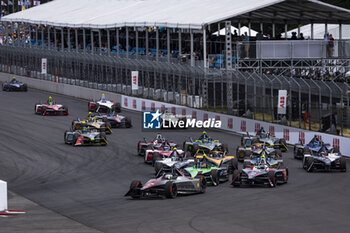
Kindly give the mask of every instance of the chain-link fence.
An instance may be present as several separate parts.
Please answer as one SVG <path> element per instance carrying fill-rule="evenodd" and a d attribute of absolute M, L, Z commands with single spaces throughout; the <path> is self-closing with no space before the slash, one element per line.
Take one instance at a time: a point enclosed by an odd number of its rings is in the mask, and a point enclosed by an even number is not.
<path fill-rule="evenodd" d="M 350 136 L 348 84 L 331 81 L 317 80 L 245 71 L 228 71 L 217 69 L 205 69 L 198 67 L 192 67 L 186 63 L 165 61 L 161 60 L 157 61 L 135 57 L 108 56 L 107 54 L 94 54 L 72 51 L 56 51 L 44 49 L 9 46 L 0 46 L 0 57 L 1 71 L 35 78 L 115 92 L 127 95 L 131 95 L 213 111 L 270 122 L 288 125 L 295 127 L 340 134 L 341 135 Z M 279 90 L 288 90 L 287 115 L 277 115 L 278 94 Z M 131 89 L 131 71 L 139 71 L 139 90 L 134 93 Z M 43 57 L 47 59 L 47 75 L 41 75 L 41 63 Z"/>

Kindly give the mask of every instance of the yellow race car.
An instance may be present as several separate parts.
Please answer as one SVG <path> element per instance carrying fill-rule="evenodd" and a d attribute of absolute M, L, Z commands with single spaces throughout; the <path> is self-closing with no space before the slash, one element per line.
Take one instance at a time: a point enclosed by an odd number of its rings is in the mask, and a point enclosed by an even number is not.
<path fill-rule="evenodd" d="M 225 167 L 227 172 L 227 174 L 233 174 L 233 171 L 237 169 L 238 169 L 238 164 L 237 157 L 233 155 L 227 155 L 226 152 L 222 151 L 211 151 L 211 152 L 207 154 L 203 153 L 198 153 L 195 155 L 195 159 L 202 159 L 204 158 L 213 165 L 221 168 Z"/>

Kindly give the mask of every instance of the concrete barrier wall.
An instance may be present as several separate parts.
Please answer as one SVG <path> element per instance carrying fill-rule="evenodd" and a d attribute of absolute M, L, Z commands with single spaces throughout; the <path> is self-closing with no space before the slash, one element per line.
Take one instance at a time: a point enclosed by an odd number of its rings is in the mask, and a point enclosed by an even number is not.
<path fill-rule="evenodd" d="M 7 200 L 8 202 L 7 191 L 7 183 L 4 181 L 0 180 L 0 211 L 3 211 L 8 209 L 8 205 Z"/>
<path fill-rule="evenodd" d="M 178 114 L 184 114 L 183 109 L 185 109 L 185 114 L 190 115 L 198 119 L 216 118 L 222 121 L 222 129 L 233 132 L 244 134 L 247 132 L 253 133 L 257 131 L 260 127 L 264 127 L 266 131 L 271 131 L 277 137 L 286 139 L 287 143 L 292 144 L 298 143 L 300 140 L 307 144 L 315 134 L 327 143 L 329 143 L 334 147 L 340 148 L 342 154 L 350 157 L 350 138 L 316 132 L 275 124 L 243 118 L 212 112 L 195 109 L 179 105 L 170 104 L 162 102 L 127 96 L 121 95 L 116 93 L 67 84 L 32 78 L 22 77 L 16 77 L 21 81 L 28 84 L 29 87 L 84 99 L 99 99 L 104 92 L 107 98 L 120 103 L 123 108 L 138 111 L 142 111 L 146 109 L 159 109 L 163 108 L 172 109 Z M 8 73 L 0 76 L 0 81 L 4 81 L 9 79 Z"/>

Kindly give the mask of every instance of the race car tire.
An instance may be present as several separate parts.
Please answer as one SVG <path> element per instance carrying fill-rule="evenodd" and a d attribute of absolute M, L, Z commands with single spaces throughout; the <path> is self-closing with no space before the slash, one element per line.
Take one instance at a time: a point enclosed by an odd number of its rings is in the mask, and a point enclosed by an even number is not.
<path fill-rule="evenodd" d="M 312 172 L 313 170 L 313 165 L 312 165 L 314 161 L 314 158 L 311 157 L 309 158 L 305 161 L 306 165 L 306 168 L 307 172 Z"/>
<path fill-rule="evenodd" d="M 131 128 L 132 126 L 131 119 L 126 117 L 125 120 L 125 127 L 127 128 Z"/>
<path fill-rule="evenodd" d="M 66 140 L 67 132 L 68 132 L 67 129 L 64 133 L 64 140 L 65 144 L 68 144 Z"/>
<path fill-rule="evenodd" d="M 158 163 L 160 162 L 154 164 L 156 165 L 154 165 L 155 171 L 156 176 L 162 168 L 162 166 L 163 168 L 162 163 Z"/>
<path fill-rule="evenodd" d="M 138 141 L 137 146 L 137 153 L 140 157 L 141 153 L 140 148 L 140 143 L 142 143 L 142 141 Z"/>
<path fill-rule="evenodd" d="M 340 159 L 340 171 L 342 172 L 346 172 L 346 161 L 342 156 Z"/>
<path fill-rule="evenodd" d="M 161 158 L 160 154 L 158 152 L 154 152 L 152 158 L 152 166 L 155 166 L 157 160 L 160 160 Z"/>
<path fill-rule="evenodd" d="M 38 103 L 37 102 L 34 106 L 34 110 L 35 114 L 41 114 L 37 112 L 37 105 L 41 105 Z"/>
<path fill-rule="evenodd" d="M 78 134 L 76 133 L 74 134 L 73 135 L 73 145 L 74 147 L 78 139 Z"/>
<path fill-rule="evenodd" d="M 142 188 L 142 183 L 140 181 L 136 180 L 132 181 L 130 186 L 131 196 L 133 199 L 137 199 L 140 198 L 140 194 L 138 190 L 141 188 Z"/>
<path fill-rule="evenodd" d="M 44 115 L 46 110 L 46 108 L 47 107 L 43 106 L 41 108 L 41 115 Z"/>
<path fill-rule="evenodd" d="M 63 108 L 65 113 L 68 115 L 68 107 L 64 106 L 61 108 Z"/>
<path fill-rule="evenodd" d="M 268 172 L 268 177 L 271 183 L 270 182 L 269 187 L 273 188 L 276 187 L 276 182 L 277 184 L 276 179 L 275 172 L 271 171 Z"/>
<path fill-rule="evenodd" d="M 222 147 L 223 151 L 227 153 L 228 152 L 228 148 L 227 144 L 222 144 Z"/>
<path fill-rule="evenodd" d="M 25 92 L 27 92 L 27 84 L 23 84 L 21 87 L 21 90 Z"/>
<path fill-rule="evenodd" d="M 218 186 L 220 182 L 219 179 L 219 177 L 218 170 L 214 169 L 216 170 L 211 170 L 210 175 L 212 179 L 214 186 Z"/>
<path fill-rule="evenodd" d="M 230 181 L 234 187 L 239 187 L 240 185 L 240 172 L 238 170 L 234 170 L 232 178 Z M 232 180 L 235 179 L 234 181 Z"/>
<path fill-rule="evenodd" d="M 165 197 L 168 198 L 172 198 L 170 199 L 176 198 L 177 194 L 177 188 L 176 184 L 171 181 L 168 181 L 165 185 Z"/>
<path fill-rule="evenodd" d="M 120 103 L 115 103 L 112 107 L 112 111 L 114 111 L 116 113 L 120 113 L 121 111 L 121 107 Z"/>
<path fill-rule="evenodd" d="M 282 158 L 282 153 L 280 149 L 276 149 L 276 151 L 275 149 L 276 155 L 277 160 L 278 158 Z"/>
<path fill-rule="evenodd" d="M 234 170 L 238 169 L 238 162 L 237 157 L 234 157 L 231 161 L 231 163 L 229 167 L 230 169 L 229 168 L 229 173 L 232 174 Z"/>
<path fill-rule="evenodd" d="M 202 175 L 200 175 L 196 178 L 199 178 L 200 182 L 200 193 L 205 193 L 206 191 L 207 183 L 205 177 Z"/>

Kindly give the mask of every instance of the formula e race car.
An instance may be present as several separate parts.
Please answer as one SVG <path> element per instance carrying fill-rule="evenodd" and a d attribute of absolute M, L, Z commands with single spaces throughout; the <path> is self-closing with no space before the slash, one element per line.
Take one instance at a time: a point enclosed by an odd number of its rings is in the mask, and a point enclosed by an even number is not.
<path fill-rule="evenodd" d="M 111 134 L 112 132 L 108 120 L 105 118 L 99 118 L 89 117 L 86 119 L 81 120 L 78 118 L 77 120 L 73 120 L 72 123 L 72 127 L 71 127 L 73 131 L 76 130 L 80 130 L 87 127 L 90 128 L 95 128 L 97 131 L 106 133 L 107 134 Z"/>
<path fill-rule="evenodd" d="M 204 132 L 198 140 L 193 141 L 193 139 L 191 138 L 183 143 L 183 147 L 184 151 L 188 151 L 195 155 L 199 149 L 204 153 L 209 154 L 212 150 L 228 152 L 228 148 L 227 145 L 223 144 L 218 140 L 215 140 L 207 136 L 206 132 Z"/>
<path fill-rule="evenodd" d="M 165 173 L 156 179 L 152 179 L 143 185 L 140 181 L 132 181 L 129 191 L 124 196 L 130 196 L 135 199 L 157 197 L 176 198 L 178 194 L 193 194 L 204 193 L 206 190 L 206 181 L 203 176 L 199 176 L 198 178 L 186 177 L 183 173 L 176 169 L 173 173 Z"/>
<path fill-rule="evenodd" d="M 271 187 L 275 187 L 279 183 L 287 183 L 288 179 L 288 168 L 284 167 L 283 165 L 278 168 L 274 168 L 270 167 L 268 163 L 262 158 L 259 164 L 250 166 L 239 171 L 235 169 L 231 183 L 234 187 L 238 187 L 242 185 L 261 185 Z"/>
<path fill-rule="evenodd" d="M 332 150 L 332 149 L 337 152 L 338 152 L 338 150 L 334 148 L 332 148 L 330 144 L 327 144 L 322 141 L 315 135 L 310 141 L 309 143 L 305 145 L 301 142 L 299 144 L 295 144 L 294 147 L 294 158 L 297 159 L 303 159 L 305 153 L 306 154 L 311 154 L 309 153 L 314 152 L 318 153 L 324 146 L 327 150 Z"/>
<path fill-rule="evenodd" d="M 238 169 L 238 162 L 236 157 L 232 155 L 228 155 L 226 152 L 220 151 L 212 151 L 208 154 L 203 154 L 197 153 L 195 156 L 196 159 L 201 159 L 205 158 L 207 160 L 212 164 L 218 167 L 222 168 L 226 168 L 228 174 L 232 174 L 235 169 Z"/>
<path fill-rule="evenodd" d="M 309 153 L 305 153 L 303 159 L 303 167 L 307 172 L 320 171 L 337 171 L 346 172 L 346 161 L 343 156 L 339 153 L 334 151 L 333 149 L 328 149 L 324 144 L 319 150 L 319 151 L 312 150 L 311 149 Z"/>
<path fill-rule="evenodd" d="M 69 131 L 65 131 L 64 136 L 64 138 L 65 144 L 69 144 L 75 146 L 76 146 L 99 145 L 104 146 L 108 144 L 107 141 L 106 134 L 97 130 L 93 128 L 85 128 L 81 130 Z"/>
<path fill-rule="evenodd" d="M 107 119 L 111 128 L 131 128 L 132 126 L 131 119 L 125 116 L 119 114 L 115 114 L 115 112 L 110 112 L 112 113 L 103 114 L 95 116 L 96 119 Z"/>
<path fill-rule="evenodd" d="M 211 184 L 212 185 L 217 186 L 221 183 L 219 182 L 224 182 L 228 180 L 229 178 L 228 168 L 226 167 L 220 167 L 216 166 L 205 157 L 201 158 L 196 158 L 193 166 L 184 168 L 182 170 L 186 176 L 196 177 L 199 176 L 204 176 L 204 177 L 209 185 Z"/>
<path fill-rule="evenodd" d="M 236 150 L 236 154 L 238 161 L 243 162 L 245 158 L 250 156 L 253 150 L 257 147 L 259 147 L 263 145 L 262 143 L 259 143 L 259 139 L 249 136 L 249 133 L 247 133 L 247 136 L 242 136 L 241 141 L 241 146 L 238 146 Z"/>
<path fill-rule="evenodd" d="M 174 167 L 178 169 L 182 169 L 182 168 L 190 166 L 194 166 L 193 165 L 194 160 L 188 152 L 185 153 L 181 150 L 174 150 L 169 154 L 164 154 L 168 151 L 163 151 L 163 156 L 162 153 L 154 152 L 153 157 L 154 161 L 152 163 L 154 164 L 155 172 L 156 176 L 160 172 L 167 172 L 171 171 Z"/>
<path fill-rule="evenodd" d="M 27 90 L 27 84 L 21 83 L 23 82 L 18 81 L 14 78 L 7 82 L 4 82 L 2 85 L 2 90 L 5 91 L 22 91 L 26 92 Z"/>
<path fill-rule="evenodd" d="M 261 128 L 254 137 L 259 139 L 259 142 L 263 143 L 276 149 L 278 149 L 282 152 L 284 152 L 288 151 L 287 143 L 286 142 L 284 138 L 276 138 L 276 137 L 271 135 L 271 134 L 264 131 L 264 128 Z"/>
<path fill-rule="evenodd" d="M 120 103 L 117 103 L 107 100 L 104 95 L 103 93 L 102 96 L 100 100 L 98 101 L 90 101 L 88 104 L 88 108 L 89 112 L 108 113 L 111 111 L 116 113 L 120 113 L 121 111 L 121 107 Z"/>
<path fill-rule="evenodd" d="M 66 106 L 59 104 L 54 103 L 53 105 L 37 103 L 34 108 L 35 114 L 44 115 L 42 116 L 51 115 L 68 115 L 68 109 Z"/>
<path fill-rule="evenodd" d="M 282 166 L 283 164 L 282 154 L 279 150 L 275 150 L 274 148 L 263 145 L 263 146 L 254 149 L 249 157 L 245 159 L 243 164 L 243 168 L 251 167 L 251 166 L 259 164 L 261 157 L 262 157 L 266 158 L 266 162 L 268 166 L 274 168 L 278 168 Z"/>
<path fill-rule="evenodd" d="M 161 134 L 157 134 L 155 138 L 153 140 L 149 141 L 147 141 L 144 137 L 143 141 L 139 141 L 137 145 L 137 149 L 138 155 L 143 156 L 147 155 L 146 154 L 146 150 L 148 149 L 152 151 L 156 148 L 158 148 L 162 147 L 165 143 L 171 147 L 172 148 L 176 146 L 176 143 L 172 142 L 171 140 L 169 141 L 164 138 Z"/>

